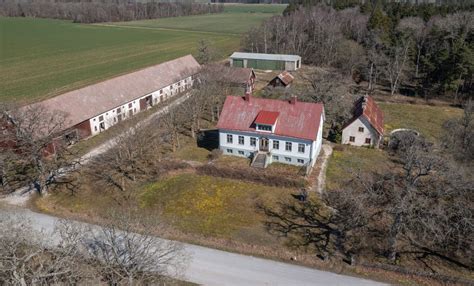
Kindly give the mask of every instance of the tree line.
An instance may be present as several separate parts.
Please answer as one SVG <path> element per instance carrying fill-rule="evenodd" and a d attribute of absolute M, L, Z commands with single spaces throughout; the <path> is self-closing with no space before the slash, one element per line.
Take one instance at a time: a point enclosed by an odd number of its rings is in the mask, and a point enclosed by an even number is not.
<path fill-rule="evenodd" d="M 298 6 L 282 15 L 268 19 L 262 25 L 251 30 L 244 38 L 245 49 L 250 52 L 297 54 L 302 56 L 305 63 L 314 65 L 337 68 L 340 72 L 352 76 L 356 82 L 367 81 L 367 90 L 370 94 L 377 86 L 381 86 L 392 94 L 400 92 L 409 95 L 419 95 L 428 98 L 447 95 L 457 100 L 472 96 L 474 64 L 474 11 L 459 11 L 453 8 L 444 10 L 436 9 L 428 13 L 414 5 L 371 5 L 351 7 L 339 10 L 327 5 L 319 4 L 311 6 Z"/>
<path fill-rule="evenodd" d="M 210 5 L 210 4 L 187 2 L 187 1 L 166 2 L 144 1 L 146 2 L 119 0 L 104 0 L 84 1 L 58 0 L 54 1 L 46 0 L 2 0 L 0 3 L 0 16 L 17 17 L 30 17 L 47 18 L 69 20 L 80 23 L 114 22 L 121 21 L 127 21 L 173 17 L 194 15 L 210 13 L 218 13 L 223 11 L 223 5 L 217 4 Z"/>

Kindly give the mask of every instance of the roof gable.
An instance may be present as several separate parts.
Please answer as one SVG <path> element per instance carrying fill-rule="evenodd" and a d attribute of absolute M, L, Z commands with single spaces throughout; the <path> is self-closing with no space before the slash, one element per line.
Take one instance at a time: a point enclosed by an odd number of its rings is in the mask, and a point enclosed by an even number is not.
<path fill-rule="evenodd" d="M 294 79 L 293 75 L 286 71 L 284 71 L 277 76 L 286 86 L 292 83 Z"/>
<path fill-rule="evenodd" d="M 361 116 L 365 118 L 372 127 L 381 135 L 384 133 L 384 118 L 382 110 L 378 106 L 373 98 L 369 96 L 363 96 L 355 102 L 354 111 L 354 116 L 348 123 L 344 125 L 343 129 L 350 125 L 354 121 Z"/>
<path fill-rule="evenodd" d="M 319 128 L 323 113 L 323 104 L 315 103 L 300 102 L 290 103 L 290 101 L 282 100 L 264 99 L 249 96 L 247 101 L 245 98 L 236 96 L 228 96 L 224 104 L 217 126 L 220 129 L 240 131 L 257 132 L 255 128 L 254 123 L 260 112 L 265 111 L 265 116 L 278 113 L 278 124 L 276 124 L 273 134 L 281 136 L 304 139 L 313 141 L 317 139 Z"/>

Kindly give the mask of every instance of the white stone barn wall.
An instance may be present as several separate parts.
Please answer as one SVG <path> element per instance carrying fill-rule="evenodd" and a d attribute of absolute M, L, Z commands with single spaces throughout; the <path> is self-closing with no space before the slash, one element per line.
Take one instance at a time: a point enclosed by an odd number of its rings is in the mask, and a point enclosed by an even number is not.
<path fill-rule="evenodd" d="M 170 98 L 179 93 L 191 88 L 193 83 L 193 78 L 191 76 L 178 81 L 172 84 L 140 97 L 124 104 L 102 113 L 90 119 L 89 119 L 91 130 L 91 136 L 94 136 L 116 124 L 119 122 L 117 110 L 120 106 L 121 110 L 122 120 L 127 119 L 141 111 L 140 104 L 140 100 L 147 97 L 152 96 L 152 103 L 155 105 Z M 99 124 L 104 123 L 104 128 L 101 128 Z"/>

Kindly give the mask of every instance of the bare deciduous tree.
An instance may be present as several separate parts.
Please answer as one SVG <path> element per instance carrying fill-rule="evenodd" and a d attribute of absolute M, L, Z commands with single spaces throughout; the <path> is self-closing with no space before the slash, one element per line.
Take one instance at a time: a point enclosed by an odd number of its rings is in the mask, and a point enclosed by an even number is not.
<path fill-rule="evenodd" d="M 162 172 L 162 168 L 166 167 L 167 163 L 162 160 L 162 145 L 164 141 L 163 134 L 155 124 L 149 124 L 149 125 L 133 127 L 116 138 L 114 147 L 105 153 L 95 158 L 88 163 L 85 173 L 89 179 L 93 181 L 105 190 L 113 190 L 115 194 L 120 194 L 116 200 L 120 205 L 133 197 L 135 185 L 148 179 L 158 177 Z"/>
<path fill-rule="evenodd" d="M 74 187 L 74 181 L 70 175 L 76 168 L 78 161 L 76 154 L 68 148 L 68 143 L 64 136 L 64 123 L 67 117 L 60 113 L 51 112 L 39 106 L 8 110 L 2 110 L 2 120 L 5 129 L 0 136 L 0 142 L 7 142 L 2 149 L 2 182 L 4 191 L 13 191 L 18 188 L 31 186 L 40 194 L 46 193 L 49 188 L 63 183 L 73 191 Z"/>
<path fill-rule="evenodd" d="M 465 103 L 463 116 L 459 119 L 457 118 L 446 121 L 443 126 L 444 132 L 442 139 L 442 146 L 452 154 L 458 160 L 471 163 L 474 158 L 474 104 L 472 100 L 469 100 Z"/>
<path fill-rule="evenodd" d="M 332 190 L 323 197 L 323 201 L 311 201 L 304 203 L 282 203 L 278 208 L 264 207 L 264 211 L 268 217 L 267 226 L 272 231 L 289 238 L 295 243 L 306 247 L 311 246 L 322 256 L 341 254 L 352 261 L 358 255 L 369 255 L 376 256 L 383 252 L 391 263 L 397 263 L 399 257 L 409 256 L 432 272 L 431 265 L 435 260 L 472 270 L 471 254 L 473 250 L 474 221 L 473 212 L 472 182 L 437 154 L 433 154 L 432 146 L 412 132 L 401 135 L 392 146 L 397 165 L 386 173 L 363 174 L 355 172 L 342 190 Z"/>
<path fill-rule="evenodd" d="M 100 263 L 97 267 L 100 274 L 110 284 L 115 285 L 124 283 L 130 285 L 134 285 L 138 282 L 146 284 L 154 284 L 164 280 L 166 275 L 175 277 L 180 275 L 187 262 L 187 255 L 181 243 L 156 238 L 149 233 L 150 225 L 142 225 L 142 219 L 138 219 L 126 211 L 112 214 L 113 223 L 103 226 L 97 231 L 92 231 L 92 236 L 85 239 L 91 257 Z M 143 231 L 139 234 L 134 232 L 138 227 Z"/>
<path fill-rule="evenodd" d="M 31 224 L 22 217 L 12 216 L 4 214 L 0 217 L 0 226 L 2 230 L 0 234 L 0 280 L 9 285 L 40 285 L 63 284 L 76 284 L 85 274 L 79 266 L 78 251 L 76 245 L 77 241 L 72 238 L 66 243 L 62 243 L 58 249 L 54 250 L 41 238 L 44 234 L 38 232 L 31 228 Z"/>
<path fill-rule="evenodd" d="M 12 285 L 74 285 L 78 284 L 93 285 L 105 282 L 109 285 L 166 285 L 170 277 L 179 278 L 187 262 L 188 256 L 180 243 L 154 238 L 150 233 L 150 223 L 143 227 L 143 219 L 136 218 L 126 211 L 112 215 L 114 223 L 99 227 L 89 226 L 65 220 L 59 221 L 54 232 L 48 235 L 32 228 L 29 221 L 20 216 L 10 215 L 1 215 L 0 220 L 0 226 L 3 230 L 0 234 L 0 281 Z M 140 228 L 145 233 L 139 234 L 133 231 Z"/>

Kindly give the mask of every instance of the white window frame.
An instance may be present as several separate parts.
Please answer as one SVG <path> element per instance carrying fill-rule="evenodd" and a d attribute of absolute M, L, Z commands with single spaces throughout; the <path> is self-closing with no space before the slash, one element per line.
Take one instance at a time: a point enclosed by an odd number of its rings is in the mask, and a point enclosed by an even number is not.
<path fill-rule="evenodd" d="M 250 137 L 250 145 L 252 146 L 256 146 L 256 144 L 257 138 L 255 137 Z"/>
<path fill-rule="evenodd" d="M 273 140 L 273 149 L 279 150 L 279 144 L 280 146 L 279 142 L 280 144 L 279 140 Z"/>
<path fill-rule="evenodd" d="M 298 152 L 301 153 L 305 153 L 305 144 L 299 143 L 298 144 Z"/>

